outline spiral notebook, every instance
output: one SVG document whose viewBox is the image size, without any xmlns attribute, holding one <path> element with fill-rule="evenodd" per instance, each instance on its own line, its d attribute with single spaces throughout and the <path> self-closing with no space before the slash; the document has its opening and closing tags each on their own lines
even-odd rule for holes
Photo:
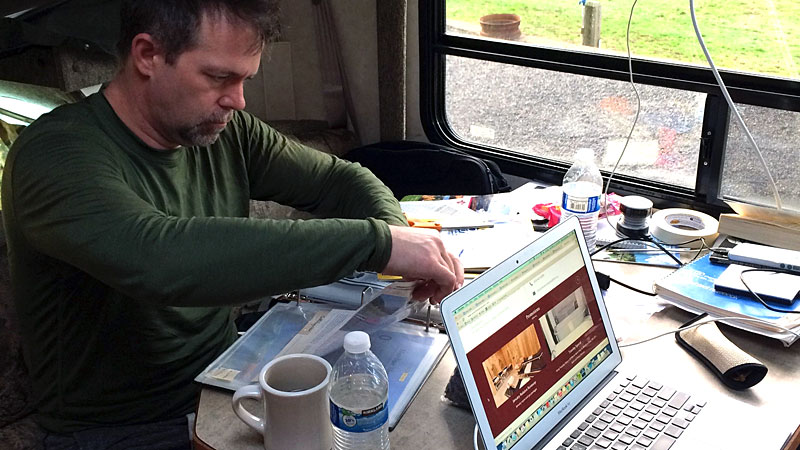
<svg viewBox="0 0 800 450">
<path fill-rule="evenodd" d="M 705 312 L 713 316 L 731 316 L 760 319 L 769 323 L 762 323 L 750 321 L 728 322 L 732 326 L 781 340 L 787 347 L 797 340 L 797 336 L 768 324 L 772 323 L 796 331 L 800 330 L 800 318 L 792 314 L 783 314 L 769 310 L 754 298 L 716 290 L 714 284 L 728 266 L 710 262 L 708 254 L 676 270 L 655 284 L 655 292 L 665 299 L 679 307 L 697 313 Z M 800 311 L 800 301 L 791 306 L 776 304 L 774 307 Z"/>
</svg>

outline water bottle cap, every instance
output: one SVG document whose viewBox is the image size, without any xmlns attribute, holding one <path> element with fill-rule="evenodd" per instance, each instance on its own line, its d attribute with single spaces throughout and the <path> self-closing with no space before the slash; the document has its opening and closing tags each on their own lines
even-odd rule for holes
<svg viewBox="0 0 800 450">
<path fill-rule="evenodd" d="M 354 331 L 347 333 L 344 339 L 344 347 L 345 351 L 355 354 L 363 353 L 369 350 L 371 345 L 370 338 L 368 334 L 362 331 Z"/>
</svg>

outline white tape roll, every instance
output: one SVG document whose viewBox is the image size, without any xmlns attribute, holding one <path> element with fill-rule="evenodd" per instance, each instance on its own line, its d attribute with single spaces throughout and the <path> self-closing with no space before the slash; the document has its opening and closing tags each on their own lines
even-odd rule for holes
<svg viewBox="0 0 800 450">
<path fill-rule="evenodd" d="M 689 247 L 698 248 L 703 244 L 699 241 L 688 243 L 686 242 L 703 237 L 707 245 L 711 245 L 713 240 L 717 236 L 719 223 L 716 219 L 704 213 L 680 208 L 670 208 L 658 211 L 654 213 L 650 222 L 650 232 L 654 237 L 667 244 L 684 244 Z"/>
</svg>

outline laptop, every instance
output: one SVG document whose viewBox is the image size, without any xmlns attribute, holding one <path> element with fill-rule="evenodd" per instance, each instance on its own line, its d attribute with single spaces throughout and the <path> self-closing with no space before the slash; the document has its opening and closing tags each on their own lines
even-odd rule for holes
<svg viewBox="0 0 800 450">
<path fill-rule="evenodd" d="M 479 441 L 488 449 L 593 449 L 636 450 L 731 448 L 778 448 L 785 436 L 774 437 L 776 446 L 765 445 L 765 437 L 755 434 L 756 447 L 743 446 L 741 433 L 727 433 L 719 423 L 741 423 L 750 429 L 754 407 L 719 396 L 734 405 L 710 402 L 688 391 L 669 386 L 668 380 L 659 380 L 618 370 L 622 359 L 578 220 L 571 218 L 552 229 L 441 302 L 443 319 L 477 424 Z M 624 369 L 637 369 L 634 362 Z"/>
</svg>

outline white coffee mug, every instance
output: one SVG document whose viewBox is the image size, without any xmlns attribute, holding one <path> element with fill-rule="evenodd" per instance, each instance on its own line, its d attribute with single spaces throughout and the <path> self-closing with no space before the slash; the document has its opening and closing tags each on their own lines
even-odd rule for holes
<svg viewBox="0 0 800 450">
<path fill-rule="evenodd" d="M 258 384 L 243 386 L 235 392 L 232 401 L 233 410 L 240 419 L 263 435 L 265 450 L 301 449 L 314 450 L 330 450 L 332 446 L 332 429 L 329 410 L 328 387 L 332 368 L 330 364 L 321 357 L 308 354 L 293 354 L 276 358 L 264 366 L 258 377 Z M 241 401 L 246 398 L 258 399 L 262 405 L 261 418 L 249 412 L 243 406 Z"/>
</svg>

